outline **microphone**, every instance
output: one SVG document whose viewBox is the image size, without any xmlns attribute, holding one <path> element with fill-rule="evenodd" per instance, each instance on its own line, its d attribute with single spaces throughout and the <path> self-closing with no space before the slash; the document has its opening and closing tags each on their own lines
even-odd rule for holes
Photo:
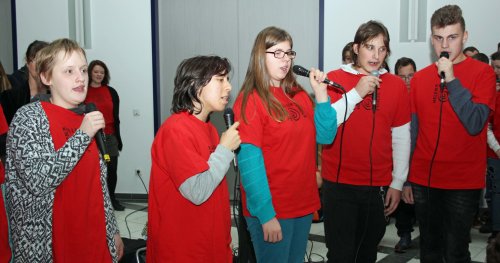
<svg viewBox="0 0 500 263">
<path fill-rule="evenodd" d="M 224 110 L 224 114 L 223 115 L 227 130 L 228 129 L 234 124 L 234 113 L 232 109 L 233 108 L 228 107 Z M 238 165 L 237 162 L 236 155 L 233 159 L 233 164 L 235 169 L 236 169 Z"/>
<path fill-rule="evenodd" d="M 378 86 L 376 86 L 373 93 L 372 94 L 372 109 L 375 113 L 376 110 L 378 97 Z M 371 70 L 371 75 L 378 78 L 380 75 L 380 74 L 378 70 L 373 70 L 372 72 Z"/>
<path fill-rule="evenodd" d="M 110 157 L 106 149 L 104 133 L 102 129 L 99 129 L 94 136 L 96 141 L 97 146 L 106 163 L 110 162 Z M 86 103 L 85 113 L 94 112 L 92 111 L 97 111 L 97 106 L 93 103 L 88 103 L 87 105 Z"/>
<path fill-rule="evenodd" d="M 306 77 L 309 77 L 310 71 L 303 67 L 298 65 L 294 65 L 292 69 L 295 74 Z M 344 88 L 339 84 L 332 81 L 326 78 L 323 81 L 323 83 L 337 88 L 340 89 L 345 92 Z"/>
<path fill-rule="evenodd" d="M 444 71 L 441 71 L 440 74 L 440 83 L 441 89 L 443 89 L 445 85 L 445 75 Z M 440 53 L 440 58 L 445 57 L 445 58 L 449 59 L 449 53 L 445 51 L 444 51 Z"/>
</svg>

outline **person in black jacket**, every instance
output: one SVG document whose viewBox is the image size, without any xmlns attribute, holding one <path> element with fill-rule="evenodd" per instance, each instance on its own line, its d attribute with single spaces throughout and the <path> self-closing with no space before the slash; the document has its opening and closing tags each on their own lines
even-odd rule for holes
<svg viewBox="0 0 500 263">
<path fill-rule="evenodd" d="M 46 88 L 37 81 L 35 63 L 35 59 L 37 52 L 48 45 L 48 43 L 44 41 L 35 40 L 28 46 L 25 58 L 26 64 L 21 68 L 17 70 L 12 74 L 7 77 L 12 85 L 12 89 L 0 93 L 0 101 L 2 105 L 6 119 L 9 125 L 17 110 L 22 106 L 30 102 L 31 98 L 40 93 L 45 93 L 47 92 Z"/>
<path fill-rule="evenodd" d="M 119 150 L 120 152 L 123 146 L 120 134 L 119 103 L 119 96 L 115 89 L 109 86 L 110 76 L 109 71 L 105 63 L 99 60 L 94 60 L 89 65 L 88 71 L 89 79 L 89 87 L 85 103 L 93 102 L 104 115 L 106 125 L 104 129 L 104 133 L 106 136 L 106 150 L 107 150 L 111 160 L 107 163 L 108 167 L 108 174 L 107 181 L 111 199 L 114 209 L 118 211 L 122 211 L 126 208 L 121 205 L 115 197 L 115 191 L 117 183 L 117 171 Z"/>
</svg>

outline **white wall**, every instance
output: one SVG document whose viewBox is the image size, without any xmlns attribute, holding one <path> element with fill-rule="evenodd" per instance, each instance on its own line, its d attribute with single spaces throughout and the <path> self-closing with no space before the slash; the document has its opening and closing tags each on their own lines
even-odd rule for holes
<svg viewBox="0 0 500 263">
<path fill-rule="evenodd" d="M 124 147 L 119 158 L 117 193 L 133 193 L 144 194 L 145 190 L 135 173 L 135 169 L 140 169 L 147 185 L 149 185 L 150 149 L 154 134 L 153 119 L 152 58 L 150 1 L 120 0 L 92 0 L 91 5 L 92 37 L 92 49 L 86 50 L 88 62 L 94 59 L 101 59 L 109 66 L 111 78 L 110 85 L 118 91 L 121 101 L 120 108 L 121 130 Z M 17 0 L 17 17 L 18 51 L 21 65 L 27 45 L 36 39 L 50 41 L 55 39 L 69 36 L 68 15 L 68 0 L 46 0 L 42 1 L 26 0 Z M 141 116 L 134 117 L 132 111 L 137 110 Z"/>
<path fill-rule="evenodd" d="M 497 45 L 500 40 L 500 30 L 498 18 L 498 10 L 500 10 L 500 1 L 494 0 L 478 0 L 474 1 L 466 0 L 445 1 L 441 0 L 427 0 L 427 12 L 426 17 L 418 17 L 426 20 L 426 42 L 414 43 L 399 43 L 400 0 L 386 0 L 378 3 L 368 0 L 353 0 L 349 1 L 339 0 L 325 0 L 324 55 L 324 69 L 329 70 L 338 68 L 341 62 L 341 50 L 347 42 L 353 41 L 356 30 L 361 24 L 370 20 L 379 20 L 388 28 L 391 40 L 390 45 L 392 53 L 388 61 L 392 73 L 397 59 L 403 56 L 410 57 L 414 59 L 419 69 L 425 67 L 433 61 L 432 56 L 434 56 L 430 43 L 430 18 L 435 10 L 447 4 L 456 4 L 461 7 L 466 24 L 466 29 L 469 33 L 469 39 L 465 46 L 474 46 L 489 56 L 496 51 Z"/>
</svg>

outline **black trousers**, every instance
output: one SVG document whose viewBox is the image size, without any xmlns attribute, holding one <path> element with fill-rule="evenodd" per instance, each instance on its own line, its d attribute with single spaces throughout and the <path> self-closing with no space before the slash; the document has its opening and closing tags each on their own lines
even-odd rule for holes
<svg viewBox="0 0 500 263">
<path fill-rule="evenodd" d="M 396 221 L 395 225 L 397 229 L 397 233 L 400 237 L 404 234 L 413 232 L 413 225 L 416 220 L 415 217 L 415 212 L 414 205 L 412 204 L 408 204 L 401 200 L 399 203 L 398 207 L 395 212 L 394 216 Z"/>
<path fill-rule="evenodd" d="M 385 190 L 381 191 L 380 187 L 358 186 L 334 183 L 325 180 L 323 184 L 323 213 L 326 245 L 328 249 L 327 256 L 329 262 L 345 262 L 372 263 L 376 261 L 378 245 L 385 233 L 386 227 L 386 223 L 384 213 L 383 197 L 385 197 Z"/>
<path fill-rule="evenodd" d="M 421 185 L 413 184 L 412 186 L 415 203 L 415 210 L 417 218 L 419 222 L 420 238 L 420 261 L 424 263 L 443 262 L 471 262 L 469 247 L 470 230 L 472 226 L 473 219 L 478 208 L 479 199 L 481 191 L 480 189 L 467 190 L 461 190 L 430 188 Z"/>
<path fill-rule="evenodd" d="M 117 174 L 118 160 L 118 156 L 110 156 L 110 162 L 107 163 L 107 183 L 110 196 L 111 200 L 113 201 L 117 200 L 115 198 L 115 193 L 117 182 Z"/>
</svg>

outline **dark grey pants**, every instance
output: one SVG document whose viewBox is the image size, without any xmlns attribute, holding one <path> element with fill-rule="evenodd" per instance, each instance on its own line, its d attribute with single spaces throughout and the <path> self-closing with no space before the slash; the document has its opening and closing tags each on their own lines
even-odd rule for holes
<svg viewBox="0 0 500 263">
<path fill-rule="evenodd" d="M 416 217 L 419 223 L 420 237 L 420 259 L 422 263 L 433 262 L 471 262 L 469 247 L 469 238 L 473 220 L 478 208 L 481 189 L 465 190 L 455 190 L 431 188 L 424 186 L 414 184 L 412 187 L 414 196 Z"/>
</svg>

